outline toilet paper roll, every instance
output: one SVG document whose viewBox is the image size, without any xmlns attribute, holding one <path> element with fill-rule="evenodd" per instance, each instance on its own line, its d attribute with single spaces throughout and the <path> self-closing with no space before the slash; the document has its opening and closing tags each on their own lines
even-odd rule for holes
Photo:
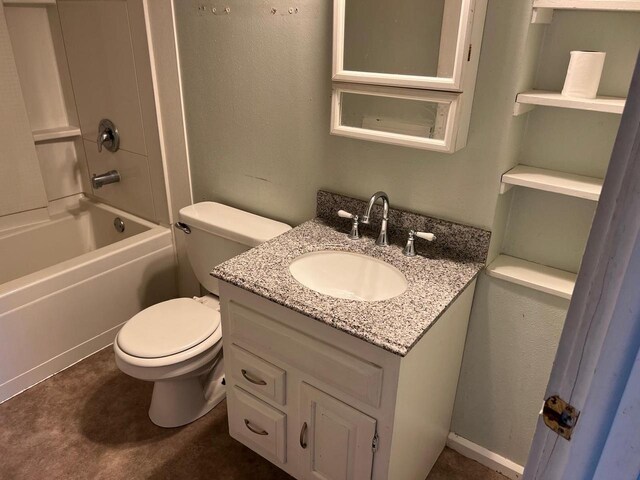
<svg viewBox="0 0 640 480">
<path fill-rule="evenodd" d="M 585 51 L 570 51 L 571 56 L 562 94 L 566 96 L 585 98 L 595 98 L 597 93 L 603 69 L 606 54 L 605 52 Z"/>
</svg>

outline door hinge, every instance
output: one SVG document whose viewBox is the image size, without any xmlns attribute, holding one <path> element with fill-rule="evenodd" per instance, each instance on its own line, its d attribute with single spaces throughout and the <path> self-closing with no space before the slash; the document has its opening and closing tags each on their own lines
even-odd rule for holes
<svg viewBox="0 0 640 480">
<path fill-rule="evenodd" d="M 376 453 L 378 449 L 379 443 L 379 437 L 377 431 L 374 435 L 372 442 L 372 449 L 373 453 Z"/>
<path fill-rule="evenodd" d="M 561 398 L 556 395 L 554 395 L 545 400 L 542 413 L 544 423 L 552 430 L 567 440 L 570 440 L 575 426 L 578 420 L 580 413 L 577 409 Z"/>
<path fill-rule="evenodd" d="M 471 60 L 472 48 L 472 44 L 469 44 L 468 52 L 468 56 L 467 61 L 470 61 Z"/>
</svg>

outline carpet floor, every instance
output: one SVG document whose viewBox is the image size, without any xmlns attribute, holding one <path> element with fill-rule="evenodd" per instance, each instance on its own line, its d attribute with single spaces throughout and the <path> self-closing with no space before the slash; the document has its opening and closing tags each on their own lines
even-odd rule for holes
<svg viewBox="0 0 640 480">
<path fill-rule="evenodd" d="M 230 437 L 227 430 L 226 402 L 222 403 L 206 416 L 187 426 L 175 429 L 164 429 L 151 424 L 147 414 L 153 384 L 134 379 L 120 372 L 115 365 L 112 348 L 108 347 L 101 351 L 0 405 L 0 479 L 14 480 L 61 479 L 206 479 L 226 480 L 245 479 L 273 480 L 292 479 L 288 475 Z M 502 476 L 446 448 L 427 480 L 505 480 Z"/>
</svg>

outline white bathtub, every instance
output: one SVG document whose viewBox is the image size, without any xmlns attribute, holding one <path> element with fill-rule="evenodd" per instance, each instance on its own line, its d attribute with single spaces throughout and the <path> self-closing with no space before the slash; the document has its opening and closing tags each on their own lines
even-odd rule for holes
<svg viewBox="0 0 640 480">
<path fill-rule="evenodd" d="M 105 205 L 80 197 L 71 209 L 37 225 L 0 232 L 0 398 L 1 402 L 111 343 L 121 324 L 147 306 L 176 296 L 174 252 L 170 230 Z M 119 234 L 113 223 L 116 216 L 124 220 L 125 230 Z"/>
</svg>

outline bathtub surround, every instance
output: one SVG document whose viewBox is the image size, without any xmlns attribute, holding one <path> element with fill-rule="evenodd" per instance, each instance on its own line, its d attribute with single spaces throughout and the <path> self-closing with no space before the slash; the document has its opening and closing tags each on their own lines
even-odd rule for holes
<svg viewBox="0 0 640 480">
<path fill-rule="evenodd" d="M 16 64 L 29 121 L 25 129 L 30 134 L 36 150 L 47 199 L 49 203 L 90 190 L 89 176 L 83 147 L 79 139 L 81 133 L 78 123 L 76 108 L 57 9 L 55 5 L 9 5 L 5 3 L 3 9 L 6 16 L 11 48 Z"/>
<path fill-rule="evenodd" d="M 0 115 L 2 152 L 0 159 L 0 243 L 7 258 L 2 264 L 0 291 L 0 334 L 9 344 L 0 351 L 0 402 L 111 342 L 119 326 L 141 309 L 176 295 L 175 267 L 176 259 L 169 222 L 168 203 L 158 129 L 143 0 L 78 2 L 61 0 L 54 2 L 6 2 L 0 5 L 0 86 L 3 105 Z M 115 122 L 122 139 L 119 151 L 98 153 L 96 140 L 99 121 L 106 116 Z M 119 171 L 122 181 L 93 191 L 89 176 L 114 169 Z M 125 233 L 116 238 L 113 222 L 117 215 L 125 220 Z M 96 205 L 83 196 L 106 202 Z M 5 126 L 5 110 L 10 116 L 11 123 Z M 19 150 L 16 142 L 25 143 Z"/>
<path fill-rule="evenodd" d="M 99 189 L 92 189 L 91 193 L 102 201 L 152 221 L 167 225 L 169 221 L 167 196 L 158 128 L 145 19 L 142 0 L 122 2 L 99 1 L 83 2 L 60 0 L 57 5 L 73 85 L 84 146 L 90 175 L 103 173 L 113 169 L 118 170 L 122 177 L 121 182 Z M 105 150 L 98 152 L 96 141 L 99 123 L 105 117 L 114 122 L 120 133 L 120 148 L 115 154 Z"/>
<path fill-rule="evenodd" d="M 216 277 L 259 295 L 401 356 L 405 356 L 419 339 L 425 334 L 463 290 L 473 281 L 483 266 L 488 249 L 490 233 L 482 230 L 394 209 L 390 210 L 390 246 L 383 248 L 374 245 L 375 236 L 365 236 L 355 241 L 348 239 L 349 224 L 335 214 L 340 209 L 362 213 L 367 205 L 364 201 L 320 191 L 318 195 L 318 217 L 250 251 L 232 259 L 215 268 L 212 273 Z M 365 254 L 384 261 L 398 268 L 406 277 L 410 288 L 403 294 L 385 301 L 367 302 L 365 315 L 361 303 L 319 294 L 299 284 L 290 274 L 289 265 L 293 259 L 306 253 L 328 249 Z M 436 234 L 437 240 L 425 246 L 417 245 L 418 258 L 410 258 L 403 255 L 402 250 L 409 229 L 431 231 Z M 380 206 L 372 212 L 372 224 L 363 233 L 379 231 Z"/>
<path fill-rule="evenodd" d="M 33 210 L 46 207 L 47 201 L 29 124 L 14 59 L 4 12 L 0 5 L 0 144 L 3 148 L 0 157 L 0 216 Z"/>
</svg>

